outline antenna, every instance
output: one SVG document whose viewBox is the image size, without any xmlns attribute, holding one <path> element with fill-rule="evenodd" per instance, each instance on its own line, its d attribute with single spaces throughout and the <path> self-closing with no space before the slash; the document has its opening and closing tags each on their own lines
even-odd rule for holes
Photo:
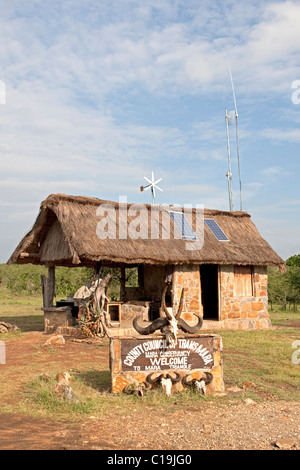
<svg viewBox="0 0 300 470">
<path fill-rule="evenodd" d="M 152 173 L 152 180 L 150 180 L 146 177 L 143 178 L 149 183 L 149 184 L 145 186 L 141 186 L 140 189 L 140 191 L 146 191 L 149 189 L 151 189 L 152 197 L 152 204 L 155 204 L 155 198 L 156 194 L 155 193 L 155 189 L 157 189 L 162 192 L 164 191 L 156 185 L 163 179 L 161 178 L 155 181 L 153 170 Z"/>
<path fill-rule="evenodd" d="M 240 209 L 242 212 L 242 187 L 241 178 L 240 163 L 239 148 L 238 129 L 238 114 L 237 109 L 235 92 L 233 82 L 231 70 L 229 66 L 229 70 L 232 88 L 235 109 L 235 113 L 236 133 L 236 141 L 237 149 L 238 169 L 239 178 L 240 196 Z"/>
<path fill-rule="evenodd" d="M 228 180 L 228 187 L 229 203 L 229 207 L 230 211 L 233 211 L 233 206 L 232 187 L 232 178 L 231 167 L 230 148 L 229 135 L 228 124 L 228 120 L 231 119 L 230 114 L 229 115 L 226 108 L 225 110 L 225 122 L 226 126 L 227 142 L 228 162 L 228 171 L 226 174 L 226 176 Z"/>
</svg>

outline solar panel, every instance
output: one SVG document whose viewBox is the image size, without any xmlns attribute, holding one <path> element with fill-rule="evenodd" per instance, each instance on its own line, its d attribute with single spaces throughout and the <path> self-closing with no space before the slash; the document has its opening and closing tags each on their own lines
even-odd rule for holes
<svg viewBox="0 0 300 470">
<path fill-rule="evenodd" d="M 188 221 L 185 216 L 183 212 L 172 211 L 168 211 L 181 235 L 182 239 L 189 240 L 198 240 L 197 236 L 196 235 Z"/>
<path fill-rule="evenodd" d="M 204 219 L 204 221 L 207 225 L 216 238 L 220 241 L 229 241 L 228 237 L 225 234 L 214 219 Z"/>
</svg>

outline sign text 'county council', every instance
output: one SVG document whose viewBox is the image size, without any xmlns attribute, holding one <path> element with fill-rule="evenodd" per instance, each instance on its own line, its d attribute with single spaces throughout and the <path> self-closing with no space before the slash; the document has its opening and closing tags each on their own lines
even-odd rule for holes
<svg viewBox="0 0 300 470">
<path fill-rule="evenodd" d="M 126 339 L 121 339 L 121 348 L 122 370 L 126 371 L 143 370 L 145 371 L 169 369 L 188 369 L 211 368 L 213 364 L 213 341 L 212 337 L 194 337 L 192 338 L 179 338 L 176 345 L 172 347 L 168 347 L 165 339 L 153 339 L 149 340 L 139 339 L 130 340 Z"/>
</svg>

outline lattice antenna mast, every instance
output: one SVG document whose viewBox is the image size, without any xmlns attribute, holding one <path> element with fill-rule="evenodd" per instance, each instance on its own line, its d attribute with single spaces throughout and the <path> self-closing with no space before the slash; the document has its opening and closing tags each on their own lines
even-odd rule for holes
<svg viewBox="0 0 300 470">
<path fill-rule="evenodd" d="M 143 178 L 150 184 L 143 186 L 140 187 L 140 191 L 146 191 L 149 189 L 151 189 L 152 197 L 152 204 L 155 204 L 155 199 L 156 195 L 155 190 L 156 189 L 162 192 L 164 191 L 159 187 L 156 185 L 163 179 L 161 178 L 155 181 L 153 170 L 152 173 L 152 180 L 151 180 L 146 177 Z"/>
<path fill-rule="evenodd" d="M 233 82 L 232 75 L 230 67 L 229 66 L 229 70 L 232 88 L 235 109 L 235 113 L 236 133 L 236 142 L 237 150 L 238 170 L 239 179 L 240 197 L 240 208 L 241 212 L 243 210 L 242 205 L 242 185 L 241 178 L 240 161 L 239 148 L 238 129 L 238 116 L 236 100 L 235 92 Z"/>
<path fill-rule="evenodd" d="M 229 207 L 230 211 L 233 211 L 233 206 L 232 185 L 232 179 L 231 164 L 230 147 L 228 123 L 228 120 L 232 118 L 230 116 L 228 113 L 226 108 L 225 110 L 225 122 L 226 126 L 227 142 L 228 163 L 228 171 L 226 175 L 228 182 L 228 189 L 229 203 Z"/>
</svg>

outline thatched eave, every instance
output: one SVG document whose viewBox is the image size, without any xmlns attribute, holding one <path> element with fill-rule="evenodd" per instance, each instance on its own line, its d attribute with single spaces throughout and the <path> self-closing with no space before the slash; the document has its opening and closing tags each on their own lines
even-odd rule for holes
<svg viewBox="0 0 300 470">
<path fill-rule="evenodd" d="M 119 231 L 119 212 L 123 206 L 116 202 L 81 196 L 71 196 L 55 193 L 42 202 L 39 214 L 33 227 L 22 240 L 8 261 L 9 264 L 14 263 L 53 264 L 65 266 L 91 266 L 100 261 L 106 264 L 121 264 L 128 265 L 136 263 L 157 265 L 196 264 L 230 264 L 272 266 L 284 267 L 284 262 L 261 236 L 253 223 L 249 214 L 241 211 L 231 212 L 204 209 L 205 218 L 214 218 L 231 241 L 225 242 L 219 242 L 204 223 L 204 244 L 198 249 L 189 250 L 194 242 L 183 240 L 175 236 L 173 220 L 171 223 L 171 236 L 166 239 L 160 235 L 157 240 L 150 236 L 149 228 L 149 236 L 136 239 L 123 239 L 119 237 L 102 239 L 98 238 L 96 231 L 99 220 L 96 209 L 103 204 L 108 205 L 115 211 L 117 235 Z M 141 205 L 144 211 L 139 222 L 148 228 L 151 218 L 150 212 L 156 209 L 159 213 L 159 226 L 161 235 L 164 228 L 163 216 L 171 220 L 167 210 L 181 210 L 177 208 L 146 205 Z M 131 214 L 128 220 L 128 228 L 134 218 Z M 28 253 L 25 257 L 21 253 Z M 194 212 L 190 211 L 193 218 Z M 127 209 L 132 205 L 128 204 Z"/>
</svg>

